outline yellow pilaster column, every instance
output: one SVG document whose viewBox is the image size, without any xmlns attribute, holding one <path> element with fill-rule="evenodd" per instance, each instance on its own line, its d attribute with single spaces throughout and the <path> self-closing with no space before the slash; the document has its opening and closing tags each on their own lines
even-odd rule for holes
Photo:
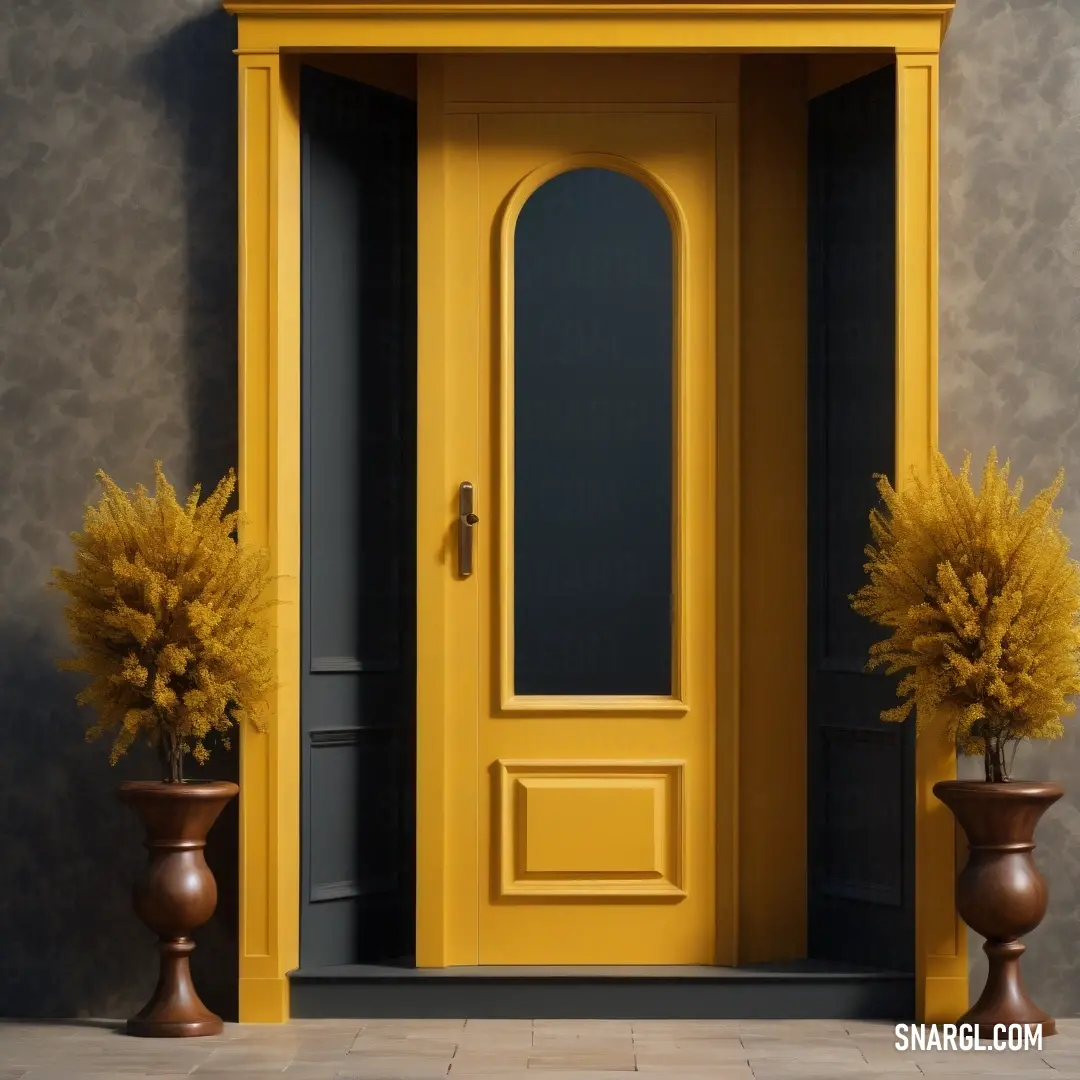
<svg viewBox="0 0 1080 1080">
<path fill-rule="evenodd" d="M 937 440 L 938 406 L 938 55 L 934 53 L 898 53 L 897 58 L 897 195 L 898 217 L 897 278 L 897 477 L 900 484 L 908 483 L 912 465 L 924 476 Z M 952 813 L 932 795 L 935 782 L 956 777 L 955 751 L 943 738 L 939 721 L 920 716 L 923 728 L 916 746 L 916 1018 L 927 1023 L 955 1022 L 969 1006 L 965 933 L 955 907 L 956 844 Z"/>
<path fill-rule="evenodd" d="M 239 483 L 244 539 L 270 550 L 276 605 L 268 616 L 277 657 L 277 686 L 271 695 L 267 731 L 261 735 L 248 727 L 241 732 L 240 788 L 239 963 L 239 1017 L 242 1022 L 280 1023 L 290 1018 L 286 972 L 298 965 L 299 923 L 299 698 L 300 447 L 299 127 L 295 70 L 275 52 L 239 55 Z"/>
</svg>

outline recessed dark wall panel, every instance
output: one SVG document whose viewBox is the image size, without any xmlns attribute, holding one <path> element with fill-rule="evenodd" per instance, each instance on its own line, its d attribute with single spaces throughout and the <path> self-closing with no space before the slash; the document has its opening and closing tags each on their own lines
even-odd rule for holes
<svg viewBox="0 0 1080 1080">
<path fill-rule="evenodd" d="M 301 963 L 306 966 L 377 961 L 410 955 L 413 947 L 414 656 L 415 258 L 415 103 L 320 70 L 301 69 L 302 185 L 302 554 L 303 574 Z"/>
<path fill-rule="evenodd" d="M 897 906 L 903 903 L 904 803 L 903 783 L 905 779 L 901 749 L 902 730 L 883 726 L 879 729 L 830 725 L 821 727 L 821 784 L 825 794 L 823 861 L 820 887 L 832 896 Z"/>
<path fill-rule="evenodd" d="M 914 964 L 914 733 L 911 721 L 899 727 L 882 723 L 879 713 L 895 703 L 895 679 L 865 672 L 870 644 L 885 633 L 850 609 L 849 596 L 864 582 L 864 547 L 869 541 L 869 512 L 878 501 L 873 473 L 895 476 L 895 166 L 896 70 L 892 65 L 813 99 L 809 107 L 808 334 L 808 942 L 811 957 L 911 972 Z"/>
</svg>

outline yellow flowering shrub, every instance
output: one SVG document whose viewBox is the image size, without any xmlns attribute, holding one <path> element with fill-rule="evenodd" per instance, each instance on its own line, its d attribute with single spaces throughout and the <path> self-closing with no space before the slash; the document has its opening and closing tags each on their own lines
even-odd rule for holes
<svg viewBox="0 0 1080 1080">
<path fill-rule="evenodd" d="M 227 748 L 229 729 L 247 718 L 262 730 L 261 707 L 273 681 L 273 659 L 264 618 L 266 589 L 270 582 L 267 554 L 237 543 L 237 513 L 223 513 L 237 484 L 232 470 L 202 503 L 197 485 L 181 506 L 159 463 L 155 463 L 155 491 L 152 496 L 140 485 L 131 494 L 122 490 L 103 472 L 96 473 L 103 492 L 98 504 L 86 507 L 82 532 L 71 534 L 76 552 L 76 570 L 53 569 L 53 586 L 70 596 L 65 615 L 77 656 L 57 662 L 62 669 L 87 673 L 92 680 L 76 699 L 97 714 L 86 736 L 89 740 L 115 731 L 110 760 L 114 765 L 142 731 L 159 748 L 168 781 L 182 781 L 184 755 L 189 752 L 202 764 L 209 756 L 206 741 L 211 732 L 218 732 Z"/>
<path fill-rule="evenodd" d="M 1061 717 L 1075 712 L 1072 696 L 1080 691 L 1080 566 L 1068 556 L 1069 544 L 1053 504 L 1063 484 L 1063 474 L 1022 508 L 1022 479 L 1009 486 L 1009 462 L 999 467 L 996 452 L 990 451 L 977 492 L 970 481 L 970 454 L 955 476 L 940 453 L 935 454 L 929 475 L 897 493 L 884 476 L 876 476 L 884 510 L 871 511 L 872 544 L 866 548 L 868 581 L 851 599 L 855 610 L 893 632 L 871 647 L 869 669 L 884 667 L 889 674 L 906 671 L 896 690 L 903 703 L 881 714 L 884 721 L 903 721 L 915 707 L 919 718 L 946 711 L 949 735 L 963 754 L 984 756 L 986 780 L 1007 781 L 1006 749 L 1023 738 L 1052 739 L 1063 735 Z"/>
</svg>

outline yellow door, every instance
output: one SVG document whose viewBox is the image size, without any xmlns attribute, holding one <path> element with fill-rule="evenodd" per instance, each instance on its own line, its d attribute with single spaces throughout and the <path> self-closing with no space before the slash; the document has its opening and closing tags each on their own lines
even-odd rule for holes
<svg viewBox="0 0 1080 1080">
<path fill-rule="evenodd" d="M 488 965 L 707 964 L 718 960 L 716 746 L 717 716 L 717 183 L 718 121 L 710 112 L 651 112 L 641 111 L 489 112 L 448 120 L 446 164 L 448 368 L 461 426 L 447 432 L 447 459 L 462 468 L 452 485 L 459 521 L 451 521 L 447 632 L 450 785 L 458 787 L 457 814 L 419 827 L 447 829 L 448 936 L 475 941 L 475 952 L 446 943 L 451 962 Z"/>
</svg>

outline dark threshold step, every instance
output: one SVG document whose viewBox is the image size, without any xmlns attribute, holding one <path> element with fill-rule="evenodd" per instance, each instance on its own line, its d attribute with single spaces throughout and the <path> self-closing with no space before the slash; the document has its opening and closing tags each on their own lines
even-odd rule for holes
<svg viewBox="0 0 1080 1080">
<path fill-rule="evenodd" d="M 294 1018 L 390 1018 L 677 1019 L 860 1019 L 909 1020 L 914 1012 L 914 975 L 817 961 L 794 961 L 777 964 L 746 965 L 736 968 L 699 966 L 509 967 L 488 966 L 423 969 L 407 966 L 348 965 L 300 969 L 290 973 L 291 1012 Z"/>
</svg>

